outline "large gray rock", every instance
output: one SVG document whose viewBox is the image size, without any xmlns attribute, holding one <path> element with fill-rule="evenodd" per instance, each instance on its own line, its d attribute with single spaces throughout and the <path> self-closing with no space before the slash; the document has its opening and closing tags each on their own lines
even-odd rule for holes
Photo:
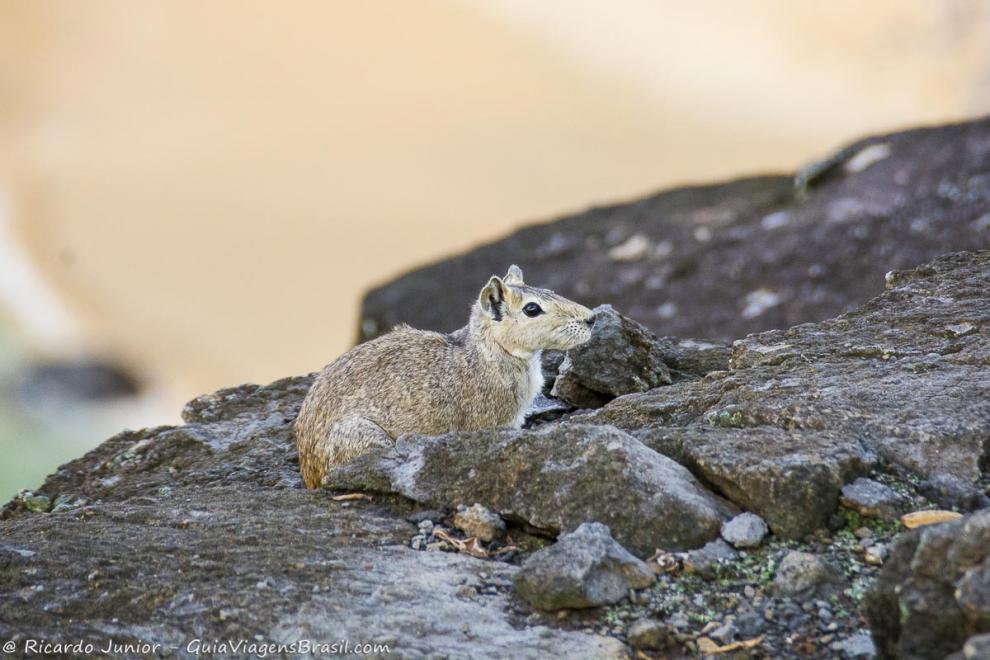
<svg viewBox="0 0 990 660">
<path fill-rule="evenodd" d="M 941 658 L 960 650 L 969 636 L 990 632 L 990 510 L 983 510 L 956 521 L 918 528 L 900 538 L 886 563 L 874 588 L 866 595 L 865 612 L 881 657 L 906 659 Z"/>
<path fill-rule="evenodd" d="M 522 598 L 535 607 L 545 610 L 571 609 L 596 607 L 615 603 L 627 596 L 630 590 L 645 588 L 654 582 L 655 576 L 646 563 L 633 556 L 613 539 L 607 526 L 597 523 L 584 523 L 574 531 L 561 536 L 553 545 L 536 552 L 527 559 L 515 579 L 516 590 Z"/>
<path fill-rule="evenodd" d="M 736 342 L 730 372 L 712 372 L 703 378 L 618 398 L 599 410 L 574 417 L 572 421 L 615 425 L 632 433 L 644 443 L 682 463 L 737 504 L 762 516 L 777 535 L 798 538 L 825 524 L 838 505 L 841 488 L 880 463 L 927 481 L 927 493 L 945 506 L 969 509 L 989 504 L 978 485 L 990 455 L 985 433 L 990 407 L 990 252 L 949 254 L 917 269 L 889 274 L 885 292 L 856 311 L 825 322 L 754 335 Z"/>
<path fill-rule="evenodd" d="M 817 178 L 801 177 L 803 195 L 795 193 L 792 176 L 757 177 L 715 185 L 675 189 L 628 203 L 597 208 L 552 222 L 526 227 L 498 241 L 411 272 L 367 294 L 363 304 L 359 336 L 367 340 L 404 321 L 416 327 L 450 331 L 463 324 L 462 304 L 437 304 L 437 300 L 471 302 L 491 273 L 501 273 L 511 262 L 523 266 L 528 280 L 592 307 L 606 302 L 660 334 L 731 341 L 751 333 L 829 318 L 861 304 L 882 291 L 885 271 L 914 267 L 948 251 L 984 249 L 990 236 L 990 176 L 986 173 L 990 151 L 990 118 L 972 122 L 874 137 L 842 150 L 827 168 L 817 168 Z M 866 147 L 887 155 L 862 170 L 854 156 Z"/>
<path fill-rule="evenodd" d="M 619 543 L 645 558 L 659 548 L 671 550 L 697 547 L 716 537 L 723 521 L 735 512 L 734 507 L 705 488 L 686 469 L 614 427 L 567 423 L 542 426 L 533 430 L 492 430 L 435 437 L 408 435 L 400 437 L 392 449 L 365 456 L 331 473 L 331 482 L 343 489 L 395 492 L 428 506 L 452 506 L 462 502 L 477 502 L 507 518 L 556 533 L 574 530 L 585 520 L 606 523 Z"/>
</svg>

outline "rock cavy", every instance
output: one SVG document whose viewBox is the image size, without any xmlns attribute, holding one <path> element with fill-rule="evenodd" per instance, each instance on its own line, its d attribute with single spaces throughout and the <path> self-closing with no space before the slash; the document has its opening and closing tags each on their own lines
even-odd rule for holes
<svg viewBox="0 0 990 660">
<path fill-rule="evenodd" d="M 294 426 L 303 480 L 309 489 L 323 486 L 331 469 L 375 447 L 388 447 L 403 433 L 437 435 L 453 431 L 522 425 L 527 410 L 544 385 L 540 357 L 542 349 L 570 349 L 589 341 L 594 318 L 592 310 L 545 289 L 525 285 L 522 270 L 513 265 L 504 278 L 492 276 L 471 308 L 467 326 L 446 335 L 400 325 L 387 334 L 357 346 L 327 365 L 315 380 L 304 401 Z"/>
</svg>

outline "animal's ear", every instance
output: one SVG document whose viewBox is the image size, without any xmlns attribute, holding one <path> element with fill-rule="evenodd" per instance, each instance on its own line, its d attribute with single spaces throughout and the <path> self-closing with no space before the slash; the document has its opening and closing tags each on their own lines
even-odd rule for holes
<svg viewBox="0 0 990 660">
<path fill-rule="evenodd" d="M 503 281 L 497 276 L 492 276 L 479 295 L 479 303 L 483 312 L 489 315 L 496 321 L 500 321 L 504 312 L 504 308 L 506 293 L 506 287 Z"/>
<path fill-rule="evenodd" d="M 505 284 L 512 285 L 524 285 L 522 270 L 518 266 L 513 264 L 509 268 L 507 274 L 503 280 Z"/>
</svg>

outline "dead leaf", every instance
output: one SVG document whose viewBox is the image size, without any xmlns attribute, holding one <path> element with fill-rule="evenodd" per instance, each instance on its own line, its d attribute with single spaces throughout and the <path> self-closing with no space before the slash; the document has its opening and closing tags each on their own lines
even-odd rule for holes
<svg viewBox="0 0 990 660">
<path fill-rule="evenodd" d="M 956 520 L 962 517 L 961 513 L 944 510 L 926 510 L 924 511 L 916 511 L 903 515 L 900 520 L 903 525 L 909 529 L 913 529 L 922 526 L 931 525 Z"/>
<path fill-rule="evenodd" d="M 463 552 L 472 556 L 483 558 L 487 558 L 491 555 L 484 548 L 476 537 L 472 537 L 462 540 L 454 537 L 441 529 L 434 529 L 433 533 L 436 537 L 452 546 L 459 552 Z"/>
<path fill-rule="evenodd" d="M 331 499 L 338 502 L 360 500 L 373 501 L 373 498 L 369 495 L 365 493 L 349 493 L 335 496 L 334 495 Z"/>
<path fill-rule="evenodd" d="M 512 545 L 508 545 L 497 549 L 490 553 L 494 555 L 504 554 L 510 552 L 517 551 L 520 549 L 516 546 Z"/>
<path fill-rule="evenodd" d="M 646 561 L 653 572 L 659 574 L 672 572 L 681 568 L 681 562 L 680 557 L 676 554 L 657 549 L 654 554 Z"/>
<path fill-rule="evenodd" d="M 764 635 L 752 639 L 734 642 L 721 646 L 709 638 L 703 637 L 696 640 L 700 652 L 706 654 L 720 654 L 742 649 L 747 649 L 752 648 L 760 644 L 764 640 Z"/>
</svg>

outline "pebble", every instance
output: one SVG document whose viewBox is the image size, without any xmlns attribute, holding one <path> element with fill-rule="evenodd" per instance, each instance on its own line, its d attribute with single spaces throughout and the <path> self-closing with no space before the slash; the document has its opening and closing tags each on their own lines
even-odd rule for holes
<svg viewBox="0 0 990 660">
<path fill-rule="evenodd" d="M 963 655 L 966 660 L 978 660 L 990 658 L 990 632 L 969 637 L 963 647 Z"/>
<path fill-rule="evenodd" d="M 843 486 L 840 497 L 840 503 L 845 507 L 866 516 L 888 520 L 897 520 L 904 511 L 906 504 L 905 499 L 890 487 L 870 479 L 864 478 L 858 478 L 853 483 Z"/>
<path fill-rule="evenodd" d="M 864 556 L 864 561 L 868 564 L 876 566 L 882 565 L 887 556 L 887 548 L 883 545 L 878 544 L 865 549 Z"/>
<path fill-rule="evenodd" d="M 475 587 L 468 585 L 463 585 L 456 590 L 456 595 L 461 598 L 470 599 L 476 597 L 478 594 L 477 590 Z"/>
<path fill-rule="evenodd" d="M 738 553 L 727 543 L 721 539 L 717 539 L 698 549 L 689 551 L 685 557 L 683 563 L 686 571 L 696 573 L 705 578 L 714 577 L 716 565 L 733 561 L 738 557 Z"/>
<path fill-rule="evenodd" d="M 869 631 L 860 631 L 845 639 L 834 642 L 828 647 L 832 650 L 841 653 L 846 657 L 851 658 L 873 658 L 876 654 L 876 650 Z"/>
<path fill-rule="evenodd" d="M 735 622 L 741 637 L 748 639 L 755 637 L 762 633 L 766 627 L 766 625 L 762 617 L 754 611 L 747 611 L 741 613 L 737 618 Z"/>
<path fill-rule="evenodd" d="M 669 626 L 653 619 L 639 619 L 631 624 L 626 631 L 627 640 L 632 647 L 639 649 L 662 650 L 672 645 L 672 632 Z"/>
<path fill-rule="evenodd" d="M 690 621 L 686 613 L 681 611 L 678 611 L 668 618 L 668 623 L 676 629 L 687 629 L 690 625 Z"/>
<path fill-rule="evenodd" d="M 781 561 L 774 578 L 774 587 L 777 592 L 784 595 L 794 596 L 811 592 L 819 592 L 837 583 L 841 579 L 834 568 L 818 555 L 797 551 L 790 551 Z"/>
<path fill-rule="evenodd" d="M 721 534 L 723 538 L 737 548 L 750 548 L 759 546 L 769 531 L 768 527 L 762 517 L 750 512 L 744 512 L 734 517 L 722 525 Z"/>
<path fill-rule="evenodd" d="M 736 627 L 731 623 L 727 623 L 718 627 L 709 634 L 711 638 L 723 645 L 730 643 L 736 635 L 737 631 Z"/>
<path fill-rule="evenodd" d="M 506 525 L 500 516 L 480 504 L 476 503 L 470 507 L 459 505 L 453 519 L 454 526 L 461 530 L 469 536 L 477 538 L 483 542 L 490 542 L 504 537 L 506 533 Z"/>
<path fill-rule="evenodd" d="M 433 533 L 434 524 L 432 521 L 427 519 L 428 520 L 423 520 L 418 523 L 418 528 L 421 533 L 428 536 Z"/>
</svg>

